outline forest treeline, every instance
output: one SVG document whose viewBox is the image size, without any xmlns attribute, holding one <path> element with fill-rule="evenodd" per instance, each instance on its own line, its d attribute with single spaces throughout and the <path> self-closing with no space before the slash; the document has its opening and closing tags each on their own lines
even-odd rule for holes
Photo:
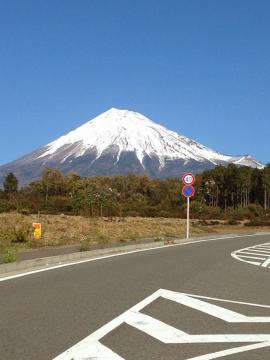
<svg viewBox="0 0 270 360">
<path fill-rule="evenodd" d="M 95 217 L 99 216 L 106 217 L 142 216 L 153 217 L 185 217 L 186 202 L 181 194 L 182 184 L 181 179 L 173 178 L 163 180 L 130 174 L 126 176 L 96 177 L 86 178 L 74 173 L 64 176 L 58 169 L 46 168 L 40 180 L 33 182 L 26 186 L 20 188 L 17 179 L 13 173 L 7 174 L 0 192 L 0 212 L 16 211 L 25 214 L 35 213 L 52 214 L 65 214 Z M 265 216 L 270 207 L 270 163 L 262 170 L 232 165 L 226 167 L 218 166 L 214 169 L 205 171 L 201 174 L 197 175 L 195 184 L 196 194 L 191 203 L 191 216 L 195 218 L 223 218 L 234 217 L 239 219 Z"/>
</svg>

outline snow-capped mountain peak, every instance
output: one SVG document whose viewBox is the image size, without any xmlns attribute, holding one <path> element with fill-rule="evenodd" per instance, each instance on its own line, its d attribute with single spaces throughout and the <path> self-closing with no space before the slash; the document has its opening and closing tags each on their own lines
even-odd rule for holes
<svg viewBox="0 0 270 360">
<path fill-rule="evenodd" d="M 265 166 L 249 156 L 230 156 L 219 153 L 189 138 L 169 130 L 137 112 L 113 108 L 96 117 L 45 146 L 10 163 L 0 167 L 0 181 L 9 172 L 13 172 L 20 179 L 21 185 L 40 177 L 45 167 L 59 168 L 65 174 L 75 172 L 83 176 L 118 175 L 124 175 L 132 172 L 137 174 L 146 173 L 151 176 L 163 178 L 180 176 L 186 171 L 200 172 L 219 164 L 226 165 L 232 163 L 240 166 L 244 165 L 252 167 L 262 168 Z"/>
<path fill-rule="evenodd" d="M 122 152 L 130 151 L 135 152 L 137 157 L 143 166 L 143 160 L 146 155 L 150 157 L 154 155 L 158 157 L 161 167 L 164 166 L 165 159 L 190 159 L 200 161 L 206 159 L 215 164 L 220 161 L 227 161 L 230 157 L 216 152 L 188 138 L 169 130 L 153 121 L 141 114 L 136 112 L 111 108 L 111 109 L 94 118 L 83 125 L 47 145 L 47 150 L 38 157 L 40 158 L 49 156 L 51 158 L 58 150 L 64 146 L 75 144 L 79 144 L 67 152 L 63 161 L 70 157 L 78 157 L 83 155 L 90 149 L 95 149 L 97 153 L 96 160 L 101 156 L 104 151 L 111 147 L 117 148 L 117 162 Z"/>
</svg>

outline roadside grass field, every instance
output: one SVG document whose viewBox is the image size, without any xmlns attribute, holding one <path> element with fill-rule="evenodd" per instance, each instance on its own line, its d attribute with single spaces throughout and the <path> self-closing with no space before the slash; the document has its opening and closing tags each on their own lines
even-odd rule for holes
<svg viewBox="0 0 270 360">
<path fill-rule="evenodd" d="M 42 248 L 47 247 L 69 245 L 81 245 L 82 250 L 90 245 L 133 241 L 145 238 L 154 238 L 158 240 L 167 237 L 185 237 L 185 219 L 171 218 L 150 218 L 136 217 L 114 218 L 110 219 L 106 218 L 89 218 L 77 216 L 57 215 L 25 215 L 14 213 L 0 213 L 0 253 L 5 253 L 7 249 L 14 248 L 18 251 L 26 249 Z M 251 226 L 247 227 L 244 221 L 231 224 L 223 220 L 212 220 L 204 221 L 193 219 L 191 221 L 190 236 L 196 236 L 208 234 L 223 234 L 235 232 L 246 232 L 260 228 Z M 39 240 L 34 238 L 34 230 L 32 224 L 37 222 L 42 224 L 42 236 Z M 270 230 L 270 227 L 263 227 L 264 231 Z"/>
</svg>

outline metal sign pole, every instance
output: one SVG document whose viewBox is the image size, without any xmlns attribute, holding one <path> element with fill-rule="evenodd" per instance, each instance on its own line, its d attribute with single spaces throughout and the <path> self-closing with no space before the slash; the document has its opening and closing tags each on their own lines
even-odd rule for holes
<svg viewBox="0 0 270 360">
<path fill-rule="evenodd" d="M 189 225 L 190 210 L 190 199 L 191 198 L 187 197 L 187 241 L 189 238 L 189 227 L 190 223 Z"/>
<path fill-rule="evenodd" d="M 182 181 L 184 185 L 182 189 L 182 195 L 187 198 L 187 217 L 186 232 L 186 236 L 187 240 L 189 239 L 190 225 L 190 197 L 193 197 L 195 194 L 195 190 L 193 186 L 193 185 L 195 181 L 195 176 L 191 173 L 187 173 L 182 177 Z"/>
</svg>

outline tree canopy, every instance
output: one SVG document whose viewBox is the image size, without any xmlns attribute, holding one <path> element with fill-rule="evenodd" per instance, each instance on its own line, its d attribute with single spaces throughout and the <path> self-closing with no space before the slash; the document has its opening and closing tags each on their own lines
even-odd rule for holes
<svg viewBox="0 0 270 360">
<path fill-rule="evenodd" d="M 159 179 L 152 179 L 147 176 L 139 176 L 132 174 L 126 176 L 98 177 L 82 177 L 75 173 L 71 173 L 65 176 L 57 169 L 47 168 L 40 179 L 18 190 L 18 182 L 13 172 L 7 175 L 4 182 L 4 191 L 0 193 L 0 211 L 14 210 L 29 213 L 41 212 L 55 214 L 62 213 L 87 216 L 140 216 L 163 217 L 184 217 L 186 202 L 181 193 L 182 183 L 181 179 L 171 178 L 163 180 Z M 191 202 L 191 217 L 226 217 L 231 211 L 244 216 L 249 216 L 250 212 L 267 212 L 270 207 L 270 166 L 269 164 L 262 170 L 232 165 L 226 167 L 218 166 L 212 170 L 208 170 L 196 176 L 195 189 L 197 194 Z"/>
</svg>

